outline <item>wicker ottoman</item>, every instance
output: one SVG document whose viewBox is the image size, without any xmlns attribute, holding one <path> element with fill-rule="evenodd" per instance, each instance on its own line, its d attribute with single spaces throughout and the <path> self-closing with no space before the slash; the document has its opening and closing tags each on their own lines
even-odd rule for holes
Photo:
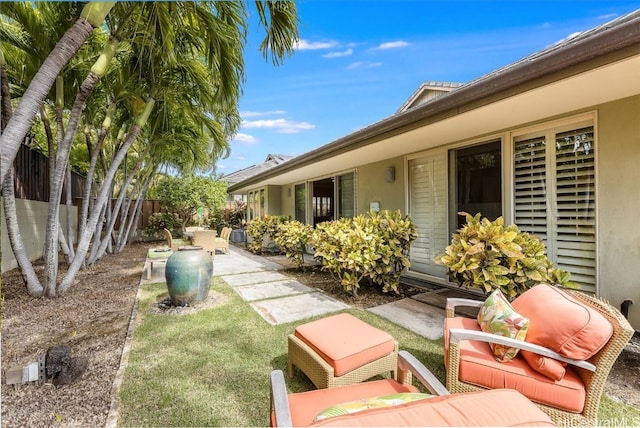
<svg viewBox="0 0 640 428">
<path fill-rule="evenodd" d="M 394 379 L 396 378 L 398 344 L 391 335 L 368 324 L 351 315 L 344 313 L 331 316 L 298 326 L 293 334 L 288 336 L 288 371 L 291 378 L 294 374 L 294 367 L 298 367 L 314 384 L 318 389 L 358 383 L 377 375 L 389 371 Z"/>
</svg>

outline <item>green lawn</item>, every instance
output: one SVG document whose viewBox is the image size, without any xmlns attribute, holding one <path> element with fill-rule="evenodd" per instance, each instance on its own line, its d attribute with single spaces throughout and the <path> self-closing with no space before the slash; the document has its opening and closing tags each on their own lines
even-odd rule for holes
<svg viewBox="0 0 640 428">
<path fill-rule="evenodd" d="M 214 277 L 211 292 L 221 294 L 219 306 L 194 313 L 174 316 L 153 313 L 149 308 L 168 294 L 165 283 L 144 285 L 139 306 L 136 326 L 126 370 L 120 393 L 121 403 L 118 426 L 269 426 L 269 373 L 274 369 L 287 370 L 287 335 L 292 333 L 298 323 L 275 326 L 268 324 L 219 277 Z M 350 309 L 349 313 L 389 333 L 397 339 L 401 349 L 409 351 L 427 366 L 444 384 L 443 350 L 442 341 L 431 341 L 364 310 Z M 605 398 L 600 411 L 604 426 L 617 421 L 640 421 L 640 409 L 623 405 Z M 298 371 L 293 379 L 287 379 L 289 392 L 313 389 L 313 385 Z"/>
</svg>

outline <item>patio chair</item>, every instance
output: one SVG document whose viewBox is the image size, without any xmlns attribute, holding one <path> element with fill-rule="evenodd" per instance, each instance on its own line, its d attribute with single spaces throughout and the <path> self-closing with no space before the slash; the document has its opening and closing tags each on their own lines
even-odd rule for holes
<svg viewBox="0 0 640 428">
<path fill-rule="evenodd" d="M 192 245 L 190 244 L 192 243 L 188 240 L 182 239 L 174 239 L 171 233 L 166 227 L 163 231 L 164 236 L 167 241 L 167 245 L 171 248 L 172 251 L 177 251 L 180 246 Z"/>
<path fill-rule="evenodd" d="M 215 254 L 215 249 L 221 249 L 225 254 L 229 254 L 229 240 L 232 229 L 228 227 L 223 227 L 221 231 L 220 236 L 215 239 L 215 247 L 214 252 Z"/>
<path fill-rule="evenodd" d="M 195 230 L 193 233 L 193 245 L 202 247 L 206 251 L 210 253 L 214 257 L 215 255 L 216 243 L 217 235 L 217 231 L 213 230 Z"/>
<path fill-rule="evenodd" d="M 270 426 L 284 427 L 313 426 L 521 426 L 553 426 L 551 419 L 519 392 L 509 389 L 496 390 L 462 394 L 451 394 L 426 367 L 407 351 L 400 351 L 397 360 L 398 380 L 389 378 L 335 387 L 288 394 L 283 372 L 279 370 L 272 370 L 270 377 Z M 411 383 L 414 376 L 430 395 L 422 393 Z"/>
<path fill-rule="evenodd" d="M 512 308 L 520 315 L 529 319 L 529 327 L 524 341 L 482 331 L 476 319 L 455 316 L 455 308 L 461 306 L 482 307 L 484 302 L 465 299 L 448 299 L 444 326 L 445 346 L 446 386 L 453 393 L 467 392 L 498 388 L 515 388 L 535 403 L 560 426 L 596 425 L 600 402 L 606 380 L 615 361 L 635 331 L 617 309 L 599 299 L 575 290 L 565 290 L 545 284 L 539 284 L 524 293 L 512 302 Z M 490 343 L 502 345 L 520 350 L 510 362 L 498 362 L 494 356 Z"/>
</svg>

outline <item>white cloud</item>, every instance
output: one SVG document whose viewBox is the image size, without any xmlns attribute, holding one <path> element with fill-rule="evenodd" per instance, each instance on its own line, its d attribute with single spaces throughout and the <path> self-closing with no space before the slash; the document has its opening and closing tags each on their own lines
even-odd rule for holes
<svg viewBox="0 0 640 428">
<path fill-rule="evenodd" d="M 606 14 L 598 16 L 597 18 L 601 20 L 611 20 L 617 17 L 619 15 L 616 13 L 608 13 L 610 14 Z"/>
<path fill-rule="evenodd" d="M 353 63 L 346 67 L 347 70 L 362 69 L 373 68 L 382 66 L 383 62 L 366 62 L 358 61 Z"/>
<path fill-rule="evenodd" d="M 246 111 L 240 112 L 241 117 L 245 118 L 265 116 L 277 114 L 284 114 L 287 112 L 283 110 L 274 110 L 272 111 L 259 112 L 253 111 Z"/>
<path fill-rule="evenodd" d="M 274 120 L 265 120 L 247 121 L 243 121 L 242 127 L 248 129 L 274 129 L 276 132 L 290 134 L 299 132 L 315 128 L 315 125 L 307 122 L 297 122 L 284 119 L 276 119 Z"/>
<path fill-rule="evenodd" d="M 233 140 L 233 141 L 238 142 L 250 144 L 255 144 L 260 143 L 258 139 L 251 135 L 242 133 L 237 133 L 239 134 L 236 134 Z"/>
<path fill-rule="evenodd" d="M 350 48 L 346 50 L 338 52 L 331 52 L 324 55 L 322 55 L 322 57 L 327 58 L 334 58 L 348 56 L 352 55 L 353 51 L 354 50 Z"/>
<path fill-rule="evenodd" d="M 399 48 L 409 46 L 409 43 L 405 41 L 399 40 L 401 41 L 396 41 L 383 43 L 377 46 L 374 50 L 385 50 Z"/>
<path fill-rule="evenodd" d="M 300 39 L 294 46 L 294 49 L 299 50 L 313 50 L 330 49 L 335 47 L 339 44 L 335 41 L 323 42 L 312 42 L 304 39 Z"/>
</svg>

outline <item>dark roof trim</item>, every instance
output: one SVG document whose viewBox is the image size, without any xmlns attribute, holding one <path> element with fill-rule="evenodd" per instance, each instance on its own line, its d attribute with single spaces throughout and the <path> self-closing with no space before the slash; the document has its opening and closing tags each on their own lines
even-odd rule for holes
<svg viewBox="0 0 640 428">
<path fill-rule="evenodd" d="M 285 163 L 254 176 L 249 179 L 230 186 L 229 191 L 242 188 L 301 167 L 375 142 L 376 138 L 424 120 L 501 93 L 549 75 L 628 48 L 640 44 L 640 9 L 629 14 L 557 43 L 541 51 L 470 82 L 450 92 L 405 112 L 396 114 L 353 133 L 294 158 Z M 626 56 L 639 53 L 634 50 Z"/>
</svg>

